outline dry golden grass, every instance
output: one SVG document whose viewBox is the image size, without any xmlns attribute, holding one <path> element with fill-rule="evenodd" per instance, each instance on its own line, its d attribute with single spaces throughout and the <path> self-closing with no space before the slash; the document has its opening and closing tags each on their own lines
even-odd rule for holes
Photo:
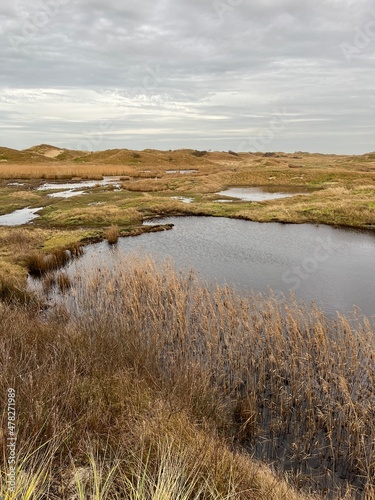
<svg viewBox="0 0 375 500">
<path fill-rule="evenodd" d="M 372 326 L 366 322 L 350 322 L 342 316 L 331 322 L 317 309 L 309 310 L 290 301 L 283 305 L 272 298 L 242 297 L 228 287 L 209 288 L 201 284 L 193 274 L 178 274 L 167 264 L 161 271 L 151 262 L 131 257 L 114 269 L 102 269 L 72 283 L 73 288 L 50 313 L 47 322 L 29 311 L 0 304 L 0 394 L 4 395 L 8 386 L 14 386 L 17 392 L 20 465 L 24 459 L 24 450 L 36 449 L 51 440 L 37 455 L 47 460 L 49 499 L 70 499 L 74 492 L 88 499 L 96 490 L 96 498 L 185 498 L 194 499 L 203 491 L 201 498 L 285 500 L 302 498 L 285 483 L 251 459 L 251 455 L 276 463 L 279 470 L 292 470 L 291 481 L 301 487 L 317 489 L 322 499 L 328 491 L 332 498 L 355 498 L 349 488 L 357 488 L 361 499 L 373 499 L 375 470 L 375 338 Z M 33 465 L 24 470 L 31 478 Z"/>
<path fill-rule="evenodd" d="M 43 252 L 39 251 L 27 254 L 25 257 L 25 264 L 29 272 L 29 273 L 37 275 L 44 274 L 56 269 L 58 269 L 64 266 L 73 258 L 82 255 L 83 251 L 82 245 L 75 241 L 74 243 L 60 247 L 55 248 L 48 252 Z M 59 279 L 58 282 L 60 284 Z"/>
<path fill-rule="evenodd" d="M 61 248 L 62 249 L 57 249 L 53 252 L 46 254 L 41 252 L 29 254 L 26 258 L 26 265 L 28 269 L 31 274 L 39 274 L 59 268 L 65 265 L 69 262 L 70 258 L 69 254 L 66 250 Z"/>
<path fill-rule="evenodd" d="M 22 228 L 2 228 L 1 231 L 0 240 L 2 252 L 5 252 L 5 249 L 13 254 L 21 255 L 26 253 L 29 248 L 35 244 L 39 243 L 39 239 L 40 235 L 36 234 L 33 230 Z M 35 231 L 37 233 L 40 231 Z"/>
<path fill-rule="evenodd" d="M 32 164 L 0 164 L 0 178 L 5 179 L 68 179 L 72 178 L 93 179 L 101 180 L 105 176 L 131 176 L 135 175 L 137 171 L 130 166 L 124 165 L 87 165 L 55 162 L 54 163 L 38 165 Z"/>
<path fill-rule="evenodd" d="M 57 284 L 61 292 L 62 291 L 63 292 L 67 290 L 71 287 L 71 280 L 68 274 L 64 272 L 59 272 L 61 273 L 58 273 L 56 281 L 57 281 Z"/>
<path fill-rule="evenodd" d="M 32 294 L 25 290 L 25 285 L 24 280 L 16 275 L 16 276 L 5 273 L 0 268 L 0 301 L 5 303 L 16 304 L 28 304 L 32 302 L 35 298 Z"/>
<path fill-rule="evenodd" d="M 39 319 L 26 310 L 10 308 L 0 304 L 0 360 L 2 364 L 0 383 L 2 396 L 9 385 L 16 387 L 18 421 L 17 478 L 15 495 L 6 490 L 6 460 L 1 470 L 0 494 L 7 500 L 45 497 L 54 500 L 95 498 L 99 500 L 110 499 L 203 499 L 222 500 L 232 498 L 257 500 L 304 500 L 305 496 L 298 493 L 281 478 L 276 478 L 267 467 L 256 463 L 247 455 L 232 451 L 224 439 L 220 439 L 214 429 L 194 421 L 188 408 L 173 393 L 168 393 L 151 362 L 152 352 L 142 363 L 142 352 L 134 352 L 135 344 L 119 337 L 115 344 L 111 324 L 106 331 L 81 327 L 60 310 L 49 324 Z M 1 455 L 6 458 L 6 434 L 0 434 Z M 2 424 L 7 416 L 2 413 Z"/>
<path fill-rule="evenodd" d="M 351 169 L 344 169 L 341 165 L 325 167 L 324 165 L 316 165 L 310 168 L 306 166 L 298 166 L 295 168 L 291 168 L 283 163 L 269 165 L 253 162 L 228 172 L 223 172 L 223 180 L 227 185 L 234 186 L 268 185 L 273 186 L 301 186 L 322 187 L 337 184 L 346 186 L 350 185 L 354 187 L 358 185 L 368 184 L 375 185 L 375 168 L 367 172 L 360 171 L 360 165 L 353 164 Z"/>
<path fill-rule="evenodd" d="M 12 192 L 12 197 L 23 201 L 32 202 L 39 200 L 40 198 L 37 194 L 30 191 L 15 191 L 17 192 Z"/>
<path fill-rule="evenodd" d="M 346 172 L 355 171 L 365 174 L 375 174 L 375 163 L 373 154 L 358 156 L 346 156 L 311 154 L 302 153 L 290 154 L 281 153 L 275 154 L 254 154 L 242 153 L 238 155 L 234 155 L 223 152 L 209 152 L 200 157 L 192 150 L 161 151 L 153 150 L 136 151 L 126 150 L 115 150 L 101 151 L 89 154 L 76 151 L 64 150 L 62 155 L 56 160 L 52 161 L 44 156 L 46 147 L 51 150 L 51 146 L 42 145 L 23 152 L 19 152 L 3 148 L 3 157 L 9 160 L 0 164 L 0 178 L 23 178 L 27 179 L 42 178 L 52 179 L 77 177 L 86 178 L 100 178 L 104 175 L 117 175 L 135 177 L 150 177 L 164 175 L 166 170 L 197 168 L 201 172 L 208 174 L 228 171 L 233 173 L 236 183 L 242 177 L 247 184 L 267 180 L 267 174 L 272 171 L 277 178 L 276 185 L 281 181 L 277 177 L 309 176 L 311 170 L 323 170 L 329 175 L 336 171 Z M 249 171 L 260 170 L 255 176 Z"/>
<path fill-rule="evenodd" d="M 176 188 L 176 191 L 184 192 L 197 193 L 203 194 L 206 193 L 214 193 L 221 190 L 226 186 L 229 181 L 228 180 L 227 173 L 223 172 L 219 174 L 215 173 L 209 174 L 202 176 L 191 176 L 191 180 L 187 179 L 181 185 Z"/>
<path fill-rule="evenodd" d="M 162 275 L 151 267 L 138 265 L 132 271 L 117 269 L 108 281 L 109 288 L 97 295 L 96 314 L 101 317 L 111 314 L 111 308 L 126 312 L 127 324 L 132 331 L 143 332 L 142 345 L 146 350 L 151 338 L 159 347 L 161 368 L 170 378 L 176 369 L 183 372 L 189 389 L 179 388 L 189 400 L 188 406 L 208 415 L 212 397 L 217 404 L 225 406 L 234 397 L 237 401 L 233 416 L 239 427 L 239 439 L 252 443 L 262 457 L 287 463 L 309 476 L 314 484 L 318 470 L 324 479 L 319 479 L 322 487 L 332 487 L 339 475 L 372 488 L 375 466 L 373 443 L 375 435 L 374 419 L 375 397 L 375 338 L 370 326 L 366 323 L 353 330 L 344 317 L 332 325 L 319 310 L 307 311 L 292 304 L 282 313 L 275 301 L 261 302 L 243 300 L 228 288 L 219 289 L 213 294 L 199 287 L 191 275 L 180 281 L 170 269 Z M 90 292 L 86 289 L 81 298 L 84 304 Z M 203 397 L 207 405 L 204 411 L 200 405 Z M 200 398 L 192 388 L 193 384 L 200 391 Z"/>
<path fill-rule="evenodd" d="M 261 205 L 257 204 L 239 211 L 238 215 L 243 218 L 261 222 L 266 221 L 275 221 L 297 223 L 324 223 L 328 224 L 358 227 L 375 227 L 375 186 L 359 186 L 354 189 L 348 189 L 344 187 L 333 187 L 305 196 L 270 201 Z"/>
<path fill-rule="evenodd" d="M 85 230 L 77 230 L 75 231 L 69 230 L 43 229 L 34 227 L 25 228 L 13 227 L 1 228 L 0 235 L 0 263 L 7 265 L 23 262 L 26 256 L 32 252 L 36 252 L 42 249 L 47 252 L 62 248 L 68 249 L 75 255 L 81 254 L 81 245 L 80 240 L 90 237 L 92 232 Z M 13 266 L 12 273 L 17 270 Z"/>
<path fill-rule="evenodd" d="M 53 211 L 43 217 L 43 224 L 48 225 L 66 226 L 73 227 L 92 226 L 97 227 L 112 224 L 123 226 L 140 223 L 143 218 L 136 208 L 130 208 L 113 205 L 109 204 L 97 206 L 75 207 L 69 208 L 65 207 L 61 210 Z"/>
<path fill-rule="evenodd" d="M 104 235 L 108 242 L 108 243 L 113 244 L 118 243 L 119 233 L 120 235 L 118 226 L 112 226 L 105 230 Z"/>
</svg>

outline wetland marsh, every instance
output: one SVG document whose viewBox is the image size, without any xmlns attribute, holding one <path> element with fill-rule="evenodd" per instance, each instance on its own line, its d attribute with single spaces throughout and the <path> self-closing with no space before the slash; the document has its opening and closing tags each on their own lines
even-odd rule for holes
<svg viewBox="0 0 375 500">
<path fill-rule="evenodd" d="M 77 483 L 76 491 L 86 488 L 70 464 L 72 452 L 86 474 L 106 486 L 114 499 L 119 491 L 133 491 L 133 482 L 160 474 L 159 466 L 179 454 L 179 469 L 194 477 L 193 487 L 211 498 L 266 499 L 369 499 L 374 492 L 375 382 L 374 286 L 375 280 L 375 153 L 356 157 L 300 153 L 278 154 L 148 150 L 136 152 L 124 150 L 90 153 L 62 150 L 52 157 L 46 145 L 19 154 L 5 148 L 0 169 L 0 221 L 26 211 L 38 217 L 19 226 L 0 225 L 0 292 L 1 336 L 0 354 L 3 390 L 10 380 L 19 392 L 19 439 L 23 444 L 18 495 L 21 499 L 32 483 L 36 496 L 52 491 L 56 498 L 69 498 L 64 485 Z M 41 286 L 38 296 L 27 290 L 28 272 L 32 272 Z M 52 308 L 48 293 L 58 289 L 63 300 Z M 259 466 L 255 458 L 272 465 L 278 476 L 265 466 Z M 97 457 L 89 458 L 95 442 Z M 362 311 L 350 314 L 356 304 Z"/>
</svg>

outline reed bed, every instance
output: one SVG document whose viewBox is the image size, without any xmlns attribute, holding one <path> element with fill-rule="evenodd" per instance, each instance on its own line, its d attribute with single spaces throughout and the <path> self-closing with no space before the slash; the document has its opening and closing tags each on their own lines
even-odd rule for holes
<svg viewBox="0 0 375 500">
<path fill-rule="evenodd" d="M 375 337 L 372 325 L 366 320 L 350 321 L 343 316 L 329 321 L 320 310 L 297 304 L 292 299 L 281 304 L 274 297 L 242 296 L 227 286 L 213 287 L 200 282 L 194 273 L 179 273 L 169 264 L 158 266 L 148 259 L 130 256 L 113 268 L 102 267 L 89 275 L 74 277 L 69 292 L 59 296 L 55 307 L 41 317 L 28 308 L 0 302 L 0 398 L 4 396 L 8 387 L 15 387 L 17 397 L 19 458 L 18 493 L 11 497 L 2 485 L 0 493 L 6 500 L 26 498 L 26 486 L 35 487 L 29 498 L 68 499 L 180 499 L 299 500 L 314 492 L 314 498 L 371 500 L 375 496 Z M 0 456 L 6 456 L 6 434 L 0 435 Z M 277 471 L 278 477 L 256 459 L 272 464 Z M 307 493 L 298 493 L 291 485 L 304 489 Z M 0 428 L 6 429 L 4 411 Z M 7 469 L 2 467 L 3 480 Z"/>
<path fill-rule="evenodd" d="M 161 380 L 151 363 L 151 352 L 147 359 L 119 334 L 115 343 L 112 329 L 91 329 L 89 320 L 84 328 L 60 307 L 48 318 L 35 316 L 28 308 L 14 307 L 0 303 L 0 361 L 2 369 L 0 376 L 0 395 L 2 402 L 9 386 L 16 388 L 17 440 L 16 485 L 13 493 L 7 487 L 7 417 L 4 403 L 0 421 L 0 495 L 6 500 L 45 499 L 52 500 L 103 499 L 145 500 L 180 499 L 224 500 L 234 498 L 241 500 L 304 500 L 311 497 L 296 492 L 285 479 L 276 476 L 265 466 L 256 462 L 247 454 L 233 451 L 225 438 L 219 436 L 217 430 L 206 423 L 196 421 L 174 391 L 166 392 Z"/>
<path fill-rule="evenodd" d="M 211 288 L 201 285 L 194 274 L 179 275 L 170 265 L 160 270 L 151 261 L 136 261 L 131 264 L 124 262 L 114 269 L 100 272 L 76 290 L 75 298 L 78 317 L 90 315 L 92 326 L 111 323 L 113 331 L 138 332 L 133 340 L 147 359 L 151 354 L 165 384 L 172 383 L 173 387 L 197 414 L 212 417 L 221 426 L 229 425 L 230 433 L 236 427 L 235 438 L 259 458 L 276 463 L 304 477 L 314 488 L 343 491 L 352 486 L 362 491 L 374 492 L 375 482 L 375 337 L 372 325 L 365 320 L 354 325 L 345 317 L 339 316 L 332 322 L 317 308 L 309 308 L 291 301 L 282 307 L 273 296 L 266 300 L 256 296 L 244 298 L 228 287 Z"/>
<path fill-rule="evenodd" d="M 115 165 L 91 164 L 87 165 L 81 164 L 65 164 L 61 162 L 57 162 L 53 164 L 37 165 L 31 163 L 19 164 L 12 163 L 8 164 L 2 164 L 0 170 L 0 179 L 44 179 L 53 180 L 79 178 L 80 179 L 95 179 L 100 180 L 105 176 L 132 176 L 137 174 L 137 169 L 127 165 Z"/>
</svg>

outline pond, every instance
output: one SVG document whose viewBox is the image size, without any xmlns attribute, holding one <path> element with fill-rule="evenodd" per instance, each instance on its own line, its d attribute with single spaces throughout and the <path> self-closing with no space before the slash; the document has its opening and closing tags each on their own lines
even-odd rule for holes
<svg viewBox="0 0 375 500">
<path fill-rule="evenodd" d="M 236 198 L 242 201 L 252 201 L 257 202 L 291 197 L 297 195 L 307 195 L 307 192 L 301 192 L 301 190 L 291 191 L 290 190 L 284 192 L 280 191 L 279 187 L 274 188 L 268 187 L 259 187 L 247 188 L 234 187 L 215 193 L 221 196 L 227 196 L 232 198 Z M 219 202 L 228 202 L 231 200 L 216 200 Z"/>
<path fill-rule="evenodd" d="M 157 224 L 172 223 L 175 227 L 170 231 L 144 234 L 135 238 L 121 238 L 116 246 L 109 246 L 106 241 L 86 247 L 84 256 L 72 263 L 69 269 L 72 273 L 78 272 L 83 277 L 88 270 L 116 262 L 119 256 L 133 253 L 151 255 L 158 263 L 170 257 L 178 268 L 193 269 L 203 278 L 211 282 L 226 283 L 233 285 L 242 291 L 269 293 L 270 288 L 280 297 L 293 291 L 297 299 L 309 303 L 314 300 L 328 315 L 335 315 L 336 311 L 347 314 L 357 305 L 363 314 L 370 316 L 375 315 L 375 234 L 366 231 L 342 229 L 308 224 L 298 225 L 275 223 L 260 223 L 224 218 L 200 217 L 172 217 L 157 220 Z"/>
<path fill-rule="evenodd" d="M 0 226 L 15 226 L 22 225 L 27 223 L 40 216 L 35 213 L 43 209 L 40 207 L 38 208 L 26 208 L 17 210 L 11 213 L 0 216 Z"/>
</svg>

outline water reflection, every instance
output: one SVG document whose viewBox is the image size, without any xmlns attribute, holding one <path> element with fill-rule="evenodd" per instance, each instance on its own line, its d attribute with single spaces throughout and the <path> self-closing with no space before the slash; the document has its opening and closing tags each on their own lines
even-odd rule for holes
<svg viewBox="0 0 375 500">
<path fill-rule="evenodd" d="M 299 191 L 289 192 L 281 192 L 279 187 L 275 189 L 265 188 L 244 188 L 235 187 L 216 193 L 221 196 L 226 196 L 238 199 L 242 201 L 255 201 L 253 202 L 265 201 L 275 199 L 279 199 L 291 197 L 297 195 L 305 195 L 308 193 Z M 230 201 L 228 200 L 216 200 L 220 202 Z"/>
<path fill-rule="evenodd" d="M 297 225 L 274 223 L 260 223 L 223 218 L 197 217 L 173 217 L 157 220 L 157 223 L 171 223 L 175 225 L 174 230 L 158 233 L 146 234 L 133 238 L 121 238 L 115 252 L 104 242 L 87 247 L 84 256 L 70 265 L 70 272 L 83 275 L 92 268 L 114 264 L 119 255 L 126 255 L 132 252 L 150 254 L 158 263 L 170 257 L 179 268 L 193 269 L 203 278 L 212 282 L 228 283 L 241 290 L 268 293 L 270 288 L 278 294 L 294 292 L 298 300 L 313 301 L 327 313 L 334 314 L 338 311 L 345 313 L 352 311 L 355 305 L 360 307 L 363 313 L 370 316 L 375 314 L 375 235 L 369 232 L 338 229 L 327 226 Z"/>
</svg>

